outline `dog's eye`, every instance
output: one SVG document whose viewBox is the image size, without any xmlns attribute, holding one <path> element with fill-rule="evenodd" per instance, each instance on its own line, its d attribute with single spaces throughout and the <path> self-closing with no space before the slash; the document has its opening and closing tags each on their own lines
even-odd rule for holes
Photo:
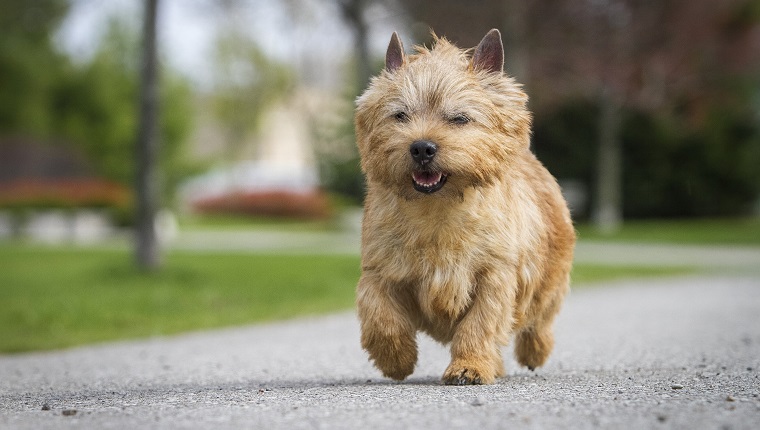
<svg viewBox="0 0 760 430">
<path fill-rule="evenodd" d="M 457 125 L 461 125 L 466 124 L 470 122 L 470 118 L 463 114 L 458 114 L 453 116 L 448 119 L 449 123 Z"/>
<path fill-rule="evenodd" d="M 394 118 L 399 122 L 407 122 L 409 119 L 408 113 L 401 111 L 394 113 Z"/>
</svg>

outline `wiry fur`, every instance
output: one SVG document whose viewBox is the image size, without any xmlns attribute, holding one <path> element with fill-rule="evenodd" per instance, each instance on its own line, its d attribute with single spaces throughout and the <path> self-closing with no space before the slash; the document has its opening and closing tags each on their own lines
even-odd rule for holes
<svg viewBox="0 0 760 430">
<path fill-rule="evenodd" d="M 442 343 L 451 344 L 451 361 L 442 378 L 447 384 L 490 383 L 505 374 L 500 349 L 514 334 L 516 358 L 531 369 L 544 364 L 553 346 L 552 322 L 568 289 L 575 236 L 569 212 L 555 180 L 529 150 L 531 116 L 526 107 L 527 98 L 518 84 L 501 72 L 481 65 L 470 54 L 439 38 L 430 50 L 418 46 L 415 54 L 405 57 L 399 41 L 390 43 L 403 57 L 388 49 L 394 65 L 373 78 L 367 90 L 358 98 L 355 121 L 358 146 L 368 185 L 362 235 L 362 274 L 356 291 L 362 345 L 385 376 L 400 380 L 412 373 L 417 360 L 416 332 L 423 331 Z M 410 143 L 422 139 L 434 142 L 439 147 L 431 168 L 448 173 L 448 180 L 438 193 L 426 194 L 413 189 L 411 176 L 416 164 L 410 155 Z M 464 114 L 470 121 L 464 124 L 450 120 Z M 395 117 L 398 111 L 408 114 L 404 122 Z M 477 50 L 494 48 L 484 45 L 492 31 Z"/>
</svg>

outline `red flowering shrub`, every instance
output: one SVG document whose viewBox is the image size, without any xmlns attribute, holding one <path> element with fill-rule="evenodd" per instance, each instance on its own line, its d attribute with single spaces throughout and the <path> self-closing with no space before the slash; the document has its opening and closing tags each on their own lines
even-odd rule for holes
<svg viewBox="0 0 760 430">
<path fill-rule="evenodd" d="M 304 192 L 272 191 L 264 192 L 246 192 L 230 193 L 219 197 L 200 199 L 193 202 L 192 206 L 195 211 L 202 213 L 220 213 L 263 216 L 281 216 L 303 218 L 327 218 L 330 214 L 330 205 L 327 197 L 322 191 Z"/>
<path fill-rule="evenodd" d="M 36 179 L 26 179 L 0 183 L 0 208 L 19 209 L 88 208 L 111 208 L 122 211 L 132 206 L 132 195 L 130 190 L 119 184 L 103 180 L 87 178 L 87 179 L 48 180 Z"/>
</svg>

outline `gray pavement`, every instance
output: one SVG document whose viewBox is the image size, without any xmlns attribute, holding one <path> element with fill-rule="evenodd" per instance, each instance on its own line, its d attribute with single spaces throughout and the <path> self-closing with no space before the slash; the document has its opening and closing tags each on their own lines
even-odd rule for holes
<svg viewBox="0 0 760 430">
<path fill-rule="evenodd" d="M 353 313 L 146 340 L 115 343 L 55 352 L 0 356 L 0 429 L 123 428 L 388 429 L 420 428 L 637 429 L 758 429 L 760 414 L 760 278 L 751 276 L 711 275 L 662 280 L 616 282 L 600 287 L 574 289 L 556 323 L 557 348 L 546 366 L 533 373 L 517 368 L 506 349 L 508 377 L 491 386 L 460 387 L 442 386 L 438 380 L 447 363 L 448 352 L 422 335 L 419 366 L 408 381 L 397 383 L 381 378 L 359 347 L 358 323 Z"/>
</svg>

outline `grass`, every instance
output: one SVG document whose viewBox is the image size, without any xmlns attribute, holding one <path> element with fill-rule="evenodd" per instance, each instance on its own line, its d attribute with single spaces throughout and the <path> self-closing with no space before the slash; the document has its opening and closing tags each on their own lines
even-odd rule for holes
<svg viewBox="0 0 760 430">
<path fill-rule="evenodd" d="M 753 218 L 723 219 L 667 220 L 626 221 L 618 232 L 608 235 L 602 234 L 595 230 L 593 226 L 586 224 L 577 225 L 580 240 L 592 240 L 661 243 L 755 246 L 760 246 L 760 217 Z"/>
<path fill-rule="evenodd" d="M 760 246 L 760 217 L 752 218 L 706 219 L 650 220 L 636 220 L 626 221 L 618 232 L 611 234 L 603 234 L 597 231 L 593 225 L 586 223 L 576 225 L 580 240 L 685 244 Z M 241 216 L 206 215 L 195 215 L 182 217 L 179 222 L 182 228 L 191 230 L 196 229 L 206 230 L 245 229 L 281 231 L 330 231 L 338 228 L 337 220 L 284 220 L 280 218 L 261 218 Z"/>
<path fill-rule="evenodd" d="M 575 263 L 571 276 L 573 288 L 586 286 L 616 279 L 633 278 L 650 278 L 675 276 L 691 274 L 696 272 L 695 268 L 683 266 L 675 267 L 633 266 L 582 264 Z"/>
<path fill-rule="evenodd" d="M 128 250 L 114 250 L 26 246 L 17 244 L 0 244 L 0 353 L 63 348 L 87 343 L 170 334 L 186 331 L 244 324 L 350 309 L 354 301 L 354 288 L 360 273 L 359 256 L 296 256 L 249 254 L 175 252 L 168 256 L 163 270 L 153 274 L 140 273 L 132 265 Z M 627 277 L 662 276 L 684 273 L 687 269 L 577 265 L 573 273 L 574 284 L 580 284 Z"/>
<path fill-rule="evenodd" d="M 173 253 L 167 260 L 165 269 L 155 274 L 140 273 L 132 267 L 129 253 L 125 251 L 49 249 L 5 246 L 0 249 L 0 351 L 8 352 L 56 348 L 114 339 L 140 337 L 278 319 L 350 308 L 353 303 L 353 289 L 359 274 L 358 258 L 335 256 L 295 256 Z"/>
</svg>

